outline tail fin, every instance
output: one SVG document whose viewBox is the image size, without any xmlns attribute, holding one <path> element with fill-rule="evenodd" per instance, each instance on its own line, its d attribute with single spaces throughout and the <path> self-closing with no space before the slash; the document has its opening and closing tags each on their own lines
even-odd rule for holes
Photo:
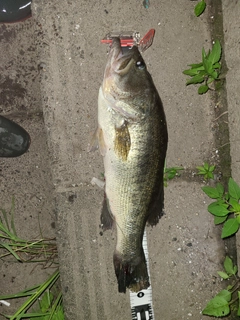
<svg viewBox="0 0 240 320">
<path fill-rule="evenodd" d="M 126 293 L 126 288 L 129 288 L 132 292 L 137 292 L 143 289 L 147 289 L 150 285 L 146 262 L 143 250 L 140 257 L 130 261 L 126 261 L 121 254 L 115 252 L 113 257 L 115 272 L 118 282 L 118 291 L 121 292 Z"/>
</svg>

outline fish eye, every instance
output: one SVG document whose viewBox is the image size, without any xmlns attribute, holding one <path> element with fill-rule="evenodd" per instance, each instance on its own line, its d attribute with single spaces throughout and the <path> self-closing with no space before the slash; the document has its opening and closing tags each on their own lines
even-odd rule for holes
<svg viewBox="0 0 240 320">
<path fill-rule="evenodd" d="M 139 61 L 136 62 L 136 66 L 137 68 L 143 70 L 141 69 L 145 69 L 145 65 L 144 61 L 139 60 Z"/>
</svg>

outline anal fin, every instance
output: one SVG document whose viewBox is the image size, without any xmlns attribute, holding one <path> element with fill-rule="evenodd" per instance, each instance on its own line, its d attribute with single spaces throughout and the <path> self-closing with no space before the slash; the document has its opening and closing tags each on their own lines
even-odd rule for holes
<svg viewBox="0 0 240 320">
<path fill-rule="evenodd" d="M 103 200 L 103 205 L 100 219 L 101 221 L 101 226 L 104 232 L 105 231 L 111 229 L 112 229 L 114 220 L 113 217 L 112 212 L 111 214 L 107 201 L 108 203 L 108 201 L 105 194 L 104 202 Z"/>
</svg>

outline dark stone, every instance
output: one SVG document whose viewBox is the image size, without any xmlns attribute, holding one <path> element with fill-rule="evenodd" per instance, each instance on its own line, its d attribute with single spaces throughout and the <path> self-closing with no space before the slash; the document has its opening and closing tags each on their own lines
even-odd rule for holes
<svg viewBox="0 0 240 320">
<path fill-rule="evenodd" d="M 27 131 L 20 126 L 14 122 L 2 116 L 0 116 L 0 157 L 16 157 L 20 156 L 25 153 L 28 149 L 31 141 L 30 136 Z"/>
<path fill-rule="evenodd" d="M 31 17 L 31 1 L 29 0 L 1 0 L 0 5 L 0 23 L 10 23 L 19 21 L 24 20 L 30 17 Z"/>
</svg>

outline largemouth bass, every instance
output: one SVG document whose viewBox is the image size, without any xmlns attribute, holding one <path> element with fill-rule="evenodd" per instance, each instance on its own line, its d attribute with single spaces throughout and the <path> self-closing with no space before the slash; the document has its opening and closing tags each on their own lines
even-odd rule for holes
<svg viewBox="0 0 240 320">
<path fill-rule="evenodd" d="M 137 47 L 127 48 L 121 48 L 119 37 L 113 39 L 104 75 L 104 79 L 99 91 L 98 106 L 98 124 L 97 135 L 100 151 L 103 157 L 105 173 L 105 197 L 101 217 L 103 230 L 109 229 L 115 226 L 117 233 L 117 243 L 113 258 L 116 276 L 118 281 L 118 292 L 126 292 L 126 287 L 135 292 L 149 287 L 149 278 L 142 243 L 144 229 L 147 222 L 152 226 L 157 224 L 159 219 L 162 214 L 164 197 L 163 174 L 168 138 L 166 120 L 161 100 L 151 77 L 146 68 L 145 63 Z"/>
</svg>

